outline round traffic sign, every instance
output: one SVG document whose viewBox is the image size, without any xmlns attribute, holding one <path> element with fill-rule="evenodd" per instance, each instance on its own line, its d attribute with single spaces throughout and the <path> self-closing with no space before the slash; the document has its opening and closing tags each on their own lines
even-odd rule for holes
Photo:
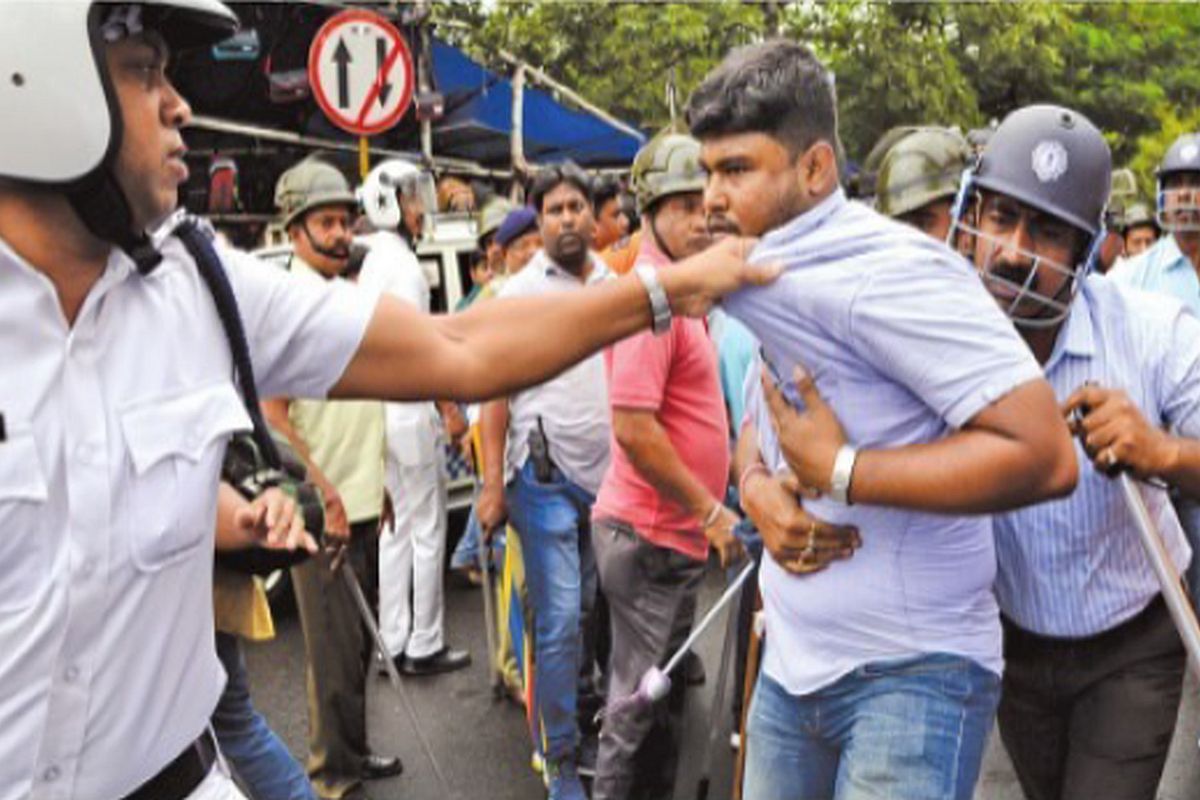
<svg viewBox="0 0 1200 800">
<path fill-rule="evenodd" d="M 411 103 L 415 81 L 412 55 L 402 35 L 389 21 L 376 13 L 364 10 L 348 10 L 333 16 L 318 31 L 309 50 L 308 72 L 315 99 L 330 121 L 347 132 L 363 136 L 379 133 L 395 126 Z"/>
</svg>

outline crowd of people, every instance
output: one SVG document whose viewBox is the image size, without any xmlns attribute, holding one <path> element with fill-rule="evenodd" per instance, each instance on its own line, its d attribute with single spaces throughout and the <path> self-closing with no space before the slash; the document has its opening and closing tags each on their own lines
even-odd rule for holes
<svg viewBox="0 0 1200 800">
<path fill-rule="evenodd" d="M 282 269 L 230 248 L 196 245 L 177 209 L 189 108 L 166 76 L 171 50 L 224 39 L 238 21 L 218 0 L 165 0 L 137 3 L 14 4 L 0 29 L 0 45 L 20 65 L 6 97 L 23 123 L 0 134 L 0 349 L 8 374 L 0 397 L 0 591 L 0 798 L 364 799 L 369 781 L 402 773 L 400 759 L 367 746 L 366 678 L 376 668 L 412 679 L 466 668 L 473 656 L 451 645 L 443 620 L 445 564 L 484 580 L 499 563 L 497 649 L 485 656 L 528 717 L 531 746 L 551 800 L 651 800 L 673 796 L 686 680 L 661 703 L 628 703 L 689 636 L 705 571 L 756 559 L 765 632 L 739 737 L 742 798 L 972 799 L 994 725 L 1030 800 L 1154 798 L 1176 723 L 1188 658 L 1116 476 L 1134 477 L 1177 577 L 1194 598 L 1200 574 L 1192 554 L 1200 524 L 1200 134 L 1183 134 L 1161 160 L 1153 203 L 1114 194 L 1112 155 L 1102 133 L 1076 109 L 1027 105 L 971 138 L 934 122 L 889 133 L 850 196 L 831 72 L 802 44 L 777 39 L 736 49 L 691 93 L 683 120 L 645 143 L 624 180 L 590 175 L 569 162 L 540 168 L 525 185 L 490 198 L 401 159 L 379 163 L 356 189 L 334 164 L 309 156 L 279 177 L 275 200 L 291 253 Z M 265 551 L 288 555 L 305 643 L 309 727 L 307 763 L 296 761 L 254 706 L 240 643 L 273 635 L 261 582 L 217 553 Z M 436 209 L 475 215 L 472 289 L 451 313 L 431 313 L 431 288 L 415 253 Z M 286 481 L 233 482 L 222 466 L 231 437 L 270 430 L 319 494 L 319 531 Z M 469 454 L 478 496 L 456 552 L 447 555 L 446 443 Z M 63 127 L 65 100 L 88 113 Z"/>
</svg>

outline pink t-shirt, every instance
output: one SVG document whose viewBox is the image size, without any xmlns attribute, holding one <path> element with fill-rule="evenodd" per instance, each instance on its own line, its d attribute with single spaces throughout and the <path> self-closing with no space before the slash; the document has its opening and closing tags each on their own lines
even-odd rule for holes
<svg viewBox="0 0 1200 800">
<path fill-rule="evenodd" d="M 610 404 L 614 409 L 653 410 L 682 462 L 715 498 L 724 498 L 729 466 L 729 435 L 727 417 L 720 390 L 715 349 L 702 320 L 674 318 L 670 332 L 659 337 L 648 331 L 625 339 L 604 352 Z M 660 492 L 636 470 L 614 437 L 610 463 L 593 508 L 593 519 L 616 518 L 631 524 L 641 536 L 656 545 L 669 548 L 701 561 L 706 558 L 708 545 L 698 519 L 670 497 Z M 648 237 L 644 237 L 637 262 L 669 268 L 669 262 Z"/>
</svg>

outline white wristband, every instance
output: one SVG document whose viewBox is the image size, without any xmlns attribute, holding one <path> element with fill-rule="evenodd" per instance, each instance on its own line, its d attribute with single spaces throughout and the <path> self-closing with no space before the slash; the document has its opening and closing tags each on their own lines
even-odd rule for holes
<svg viewBox="0 0 1200 800">
<path fill-rule="evenodd" d="M 850 505 L 849 494 L 858 451 L 852 446 L 845 444 L 840 447 L 836 455 L 831 475 L 829 497 L 844 504 Z"/>
</svg>

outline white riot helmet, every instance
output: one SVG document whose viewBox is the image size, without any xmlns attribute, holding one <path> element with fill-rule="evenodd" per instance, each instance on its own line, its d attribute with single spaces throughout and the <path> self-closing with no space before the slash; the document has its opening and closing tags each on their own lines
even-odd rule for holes
<svg viewBox="0 0 1200 800">
<path fill-rule="evenodd" d="M 0 36 L 0 103 L 8 122 L 0 127 L 0 178 L 64 191 L 90 232 L 128 252 L 146 272 L 159 260 L 144 231 L 133 231 L 132 213 L 111 171 L 122 142 L 122 118 L 106 63 L 104 45 L 147 30 L 158 32 L 173 50 L 211 44 L 230 36 L 239 24 L 233 12 L 218 0 L 148 0 L 136 3 L 107 3 L 90 0 L 10 0 L 4 2 Z"/>
<path fill-rule="evenodd" d="M 403 222 L 401 199 L 420 204 L 424 212 L 425 228 L 430 217 L 437 209 L 436 192 L 431 175 L 412 163 L 399 159 L 392 159 L 379 164 L 367 176 L 358 192 L 363 212 L 374 228 L 381 230 L 396 231 Z M 409 232 L 419 237 L 422 232 Z"/>
</svg>

